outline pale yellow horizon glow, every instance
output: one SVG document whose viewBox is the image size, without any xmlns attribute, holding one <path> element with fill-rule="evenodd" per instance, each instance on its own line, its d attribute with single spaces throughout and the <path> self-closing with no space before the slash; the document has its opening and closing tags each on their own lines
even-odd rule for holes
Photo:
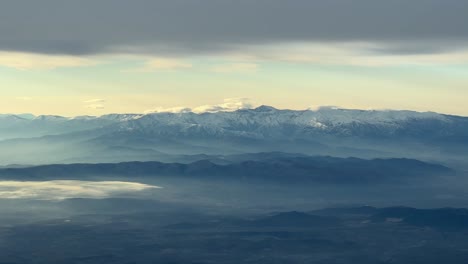
<svg viewBox="0 0 468 264">
<path fill-rule="evenodd" d="M 222 104 L 225 98 L 250 98 L 254 105 L 270 105 L 277 108 L 301 110 L 316 105 L 332 105 L 352 109 L 386 109 L 424 111 L 431 111 L 449 114 L 468 116 L 468 107 L 465 102 L 468 97 L 468 50 L 429 54 L 386 54 L 375 52 L 379 47 L 371 43 L 350 43 L 326 44 L 297 43 L 280 45 L 247 47 L 243 50 L 207 55 L 193 56 L 159 57 L 154 55 L 116 54 L 85 56 L 50 55 L 15 52 L 0 52 L 0 113 L 25 113 L 69 116 L 90 115 L 96 116 L 111 113 L 144 113 L 153 109 L 176 108 L 197 108 Z"/>
<path fill-rule="evenodd" d="M 115 113 L 122 114 L 126 113 L 141 114 L 152 112 L 158 108 L 160 112 L 171 111 L 172 108 L 177 112 L 184 108 L 188 108 L 197 113 L 203 112 L 203 108 L 223 104 L 224 98 L 214 98 L 198 102 L 186 97 L 184 101 L 179 98 L 164 97 L 157 95 L 117 95 L 110 97 L 108 96 L 105 103 L 84 103 L 83 99 L 90 98 L 86 97 L 77 98 L 73 97 L 38 97 L 25 100 L 20 98 L 6 98 L 2 97 L 0 100 L 0 109 L 2 114 L 19 114 L 30 113 L 36 115 L 57 115 L 69 117 L 86 115 L 93 116 L 97 116 Z M 465 101 L 463 98 L 446 98 L 451 102 L 453 107 L 441 106 L 433 105 L 429 100 L 421 102 L 417 105 L 411 104 L 410 100 L 399 101 L 400 104 L 394 103 L 385 104 L 383 100 L 374 104 L 366 104 L 366 100 L 356 97 L 344 98 L 340 100 L 328 100 L 317 95 L 314 100 L 301 97 L 290 97 L 276 98 L 273 96 L 265 96 L 262 98 L 255 98 L 249 99 L 252 108 L 262 105 L 269 105 L 279 109 L 303 110 L 323 106 L 335 106 L 345 109 L 378 110 L 409 110 L 421 112 L 436 112 L 464 116 L 468 116 L 468 112 L 460 111 L 459 105 L 463 105 Z M 288 103 L 293 101 L 296 102 L 294 104 Z"/>
</svg>

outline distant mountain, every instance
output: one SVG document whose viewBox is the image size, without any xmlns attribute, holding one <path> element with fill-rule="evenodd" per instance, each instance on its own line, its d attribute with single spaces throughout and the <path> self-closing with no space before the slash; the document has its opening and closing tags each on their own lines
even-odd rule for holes
<svg viewBox="0 0 468 264">
<path fill-rule="evenodd" d="M 279 151 L 319 155 L 371 157 L 406 157 L 429 160 L 434 159 L 463 159 L 468 153 L 468 118 L 441 114 L 431 112 L 358 110 L 330 108 L 321 108 L 317 110 L 280 110 L 265 105 L 254 109 L 245 109 L 232 112 L 203 113 L 199 114 L 188 112 L 178 113 L 128 114 L 116 114 L 97 117 L 86 116 L 70 118 L 55 116 L 33 116 L 0 115 L 0 140 L 0 159 L 4 165 L 11 163 L 56 163 L 81 161 L 86 162 L 113 162 L 135 160 L 155 160 L 158 153 L 174 155 L 191 155 L 198 154 L 221 155 L 251 152 L 266 152 Z M 62 155 L 63 148 L 68 149 L 66 155 Z M 35 143 L 34 148 L 28 147 Z"/>
<path fill-rule="evenodd" d="M 366 206 L 364 207 L 326 208 L 308 213 L 296 211 L 274 213 L 270 215 L 257 217 L 253 219 L 224 218 L 209 222 L 197 223 L 186 222 L 170 225 L 169 228 L 174 229 L 186 229 L 217 228 L 221 227 L 228 228 L 237 228 L 241 227 L 248 228 L 318 228 L 335 227 L 343 225 L 347 220 L 354 225 L 358 223 L 362 224 L 379 224 L 408 225 L 420 228 L 431 228 L 449 231 L 454 231 L 464 229 L 468 229 L 468 209 L 464 208 L 444 208 L 422 209 L 407 207 L 390 207 L 378 208 Z"/>
<path fill-rule="evenodd" d="M 389 208 L 385 208 L 379 209 L 377 213 L 372 218 L 375 222 L 390 221 L 400 221 L 409 224 L 424 227 L 432 227 L 446 229 L 458 229 L 462 228 L 464 229 L 468 228 L 468 209 L 449 208 L 431 209 L 418 209 L 407 207 L 391 207 Z"/>
<path fill-rule="evenodd" d="M 54 116 L 0 115 L 0 126 L 8 126 L 13 129 L 29 128 L 36 132 L 36 136 L 45 135 L 49 132 L 55 134 L 62 132 L 73 132 L 96 128 L 106 128 L 116 131 L 130 131 L 137 130 L 142 132 L 158 134 L 173 133 L 176 128 L 177 135 L 188 135 L 193 136 L 195 132 L 199 133 L 198 137 L 220 135 L 234 135 L 258 138 L 282 136 L 287 132 L 294 131 L 299 128 L 308 129 L 302 133 L 323 133 L 343 135 L 372 136 L 379 137 L 397 135 L 413 135 L 419 132 L 434 130 L 428 124 L 449 125 L 446 130 L 437 132 L 439 136 L 454 134 L 454 129 L 468 124 L 468 118 L 439 114 L 431 112 L 398 111 L 384 110 L 355 110 L 332 108 L 321 108 L 317 110 L 281 110 L 268 106 L 261 106 L 254 109 L 244 109 L 231 112 L 201 113 L 197 114 L 192 112 L 174 113 L 128 114 L 114 114 L 97 117 L 89 116 L 80 116 L 71 118 Z M 43 125 L 48 126 L 47 130 L 41 129 Z M 410 126 L 414 128 L 410 130 L 405 130 Z"/>
<path fill-rule="evenodd" d="M 362 215 L 366 216 L 372 215 L 377 213 L 379 209 L 375 207 L 369 206 L 360 206 L 356 207 L 344 207 L 326 208 L 312 211 L 311 213 L 314 214 L 318 215 L 337 216 L 358 216 Z"/>
<path fill-rule="evenodd" d="M 188 176 L 193 177 L 226 180 L 264 180 L 272 182 L 291 183 L 298 183 L 313 182 L 347 184 L 355 183 L 366 184 L 380 182 L 399 182 L 411 179 L 428 179 L 428 177 L 450 175 L 454 173 L 451 169 L 440 165 L 425 163 L 420 161 L 407 159 L 382 159 L 366 160 L 354 158 L 312 157 L 293 157 L 289 158 L 281 158 L 246 161 L 221 165 L 213 163 L 207 160 L 198 161 L 191 164 L 151 162 L 138 162 L 91 164 L 46 165 L 26 168 L 8 168 L 0 169 L 0 177 L 4 179 L 44 179 L 57 178 L 62 179 L 73 178 L 82 179 L 88 176 L 110 177 L 117 176 L 135 177 L 140 176 L 162 176 L 183 177 Z"/>
<path fill-rule="evenodd" d="M 364 219 L 369 219 L 372 223 L 378 223 L 405 224 L 421 227 L 427 227 L 448 230 L 468 229 L 468 209 L 462 208 L 446 208 L 424 209 L 420 209 L 409 207 L 399 206 L 401 207 L 393 207 L 379 208 L 368 206 L 362 206 L 358 207 L 327 208 L 309 212 L 314 215 L 329 216 L 341 218 L 347 218 L 350 216 L 360 216 Z"/>
</svg>

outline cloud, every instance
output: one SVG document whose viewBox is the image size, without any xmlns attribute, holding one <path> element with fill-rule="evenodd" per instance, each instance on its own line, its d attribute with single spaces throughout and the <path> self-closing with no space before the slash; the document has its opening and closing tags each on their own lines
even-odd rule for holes
<svg viewBox="0 0 468 264">
<path fill-rule="evenodd" d="M 307 110 L 314 111 L 327 111 L 331 110 L 346 109 L 338 106 L 326 106 L 318 105 L 314 105 L 308 108 L 307 109 Z"/>
<path fill-rule="evenodd" d="M 257 64 L 253 63 L 231 63 L 227 64 L 223 64 L 212 68 L 211 70 L 218 73 L 254 73 L 258 70 L 259 66 Z"/>
<path fill-rule="evenodd" d="M 104 99 L 90 99 L 82 102 L 85 103 L 85 108 L 97 110 L 104 109 L 105 107 L 104 103 L 107 101 Z"/>
<path fill-rule="evenodd" d="M 179 70 L 190 69 L 194 66 L 190 62 L 183 60 L 175 58 L 153 58 L 151 59 L 147 59 L 143 66 L 136 68 L 125 70 L 123 72 L 143 72 L 150 73 L 148 72 L 167 71 L 172 71 Z M 144 57 L 140 56 L 134 56 L 137 60 L 145 59 Z"/>
<path fill-rule="evenodd" d="M 44 181 L 40 182 L 32 181 L 0 181 L 0 199 L 27 199 L 50 200 L 60 200 L 72 198 L 104 198 L 132 192 L 138 192 L 150 189 L 161 188 L 159 187 L 140 183 L 130 182 L 108 181 L 86 181 L 64 180 L 58 180 L 56 181 Z"/>
<path fill-rule="evenodd" d="M 83 101 L 83 102 L 88 104 L 95 103 L 103 103 L 107 101 L 104 99 L 91 99 L 89 100 Z"/>
<path fill-rule="evenodd" d="M 106 107 L 102 104 L 91 104 L 89 105 L 85 105 L 85 107 L 89 109 L 93 109 L 98 110 L 103 109 Z"/>
<path fill-rule="evenodd" d="M 244 109 L 249 109 L 253 108 L 253 105 L 248 98 L 230 98 L 228 99 L 224 99 L 224 101 L 222 104 L 212 105 L 205 105 L 197 107 L 192 110 L 195 113 L 216 112 L 220 112 L 223 111 L 227 112 L 239 110 Z"/>
<path fill-rule="evenodd" d="M 64 67 L 82 67 L 92 65 L 95 63 L 89 59 L 74 56 L 62 55 L 52 55 L 54 56 L 37 54 L 18 52 L 0 52 L 0 66 L 1 66 L 23 70 L 47 70 L 59 68 Z"/>
<path fill-rule="evenodd" d="M 418 53 L 422 50 L 429 53 L 438 53 L 466 46 L 468 37 L 468 0 L 394 0 L 390 1 L 358 0 L 349 1 L 341 0 L 255 0 L 202 0 L 196 1 L 174 0 L 99 0 L 64 1 L 60 0 L 16 0 L 2 2 L 0 13 L 0 50 L 55 54 L 81 55 L 109 53 L 193 54 L 209 54 L 243 49 L 247 47 L 300 42 L 326 43 L 359 42 L 379 43 L 386 47 L 380 52 L 391 53 Z"/>
<path fill-rule="evenodd" d="M 197 113 L 203 113 L 226 112 L 230 112 L 243 109 L 250 109 L 254 107 L 254 105 L 249 98 L 229 98 L 224 100 L 224 102 L 220 104 L 210 105 L 204 105 L 193 108 L 184 107 L 180 107 L 164 108 L 160 107 L 153 109 L 145 111 L 146 114 L 157 113 L 186 113 L 190 112 Z"/>
<path fill-rule="evenodd" d="M 412 65 L 442 65 L 465 64 L 468 62 L 468 48 L 442 53 L 426 53 L 422 52 L 409 54 L 399 53 L 388 54 L 379 50 L 381 46 L 373 43 L 361 42 L 352 43 L 328 44 L 329 45 L 304 43 L 286 44 L 273 46 L 253 47 L 243 53 L 232 53 L 230 59 L 240 58 L 247 60 L 258 62 L 267 61 L 316 64 L 333 65 L 343 65 L 372 67 L 387 66 Z"/>
<path fill-rule="evenodd" d="M 162 107 L 158 107 L 153 109 L 147 110 L 144 112 L 145 114 L 158 113 L 185 113 L 192 112 L 192 110 L 191 108 L 183 107 L 174 107 L 166 108 Z"/>
<path fill-rule="evenodd" d="M 192 64 L 189 63 L 181 60 L 172 59 L 168 59 L 158 58 L 160 59 L 155 59 L 148 61 L 145 68 L 148 70 L 168 70 L 185 69 L 192 68 Z"/>
</svg>

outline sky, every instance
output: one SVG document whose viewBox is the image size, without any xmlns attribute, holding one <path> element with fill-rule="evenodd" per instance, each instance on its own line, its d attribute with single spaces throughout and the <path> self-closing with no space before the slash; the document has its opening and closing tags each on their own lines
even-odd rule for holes
<svg viewBox="0 0 468 264">
<path fill-rule="evenodd" d="M 0 15 L 0 113 L 25 113 L 73 116 L 80 115 L 100 115 L 108 113 L 139 113 L 159 111 L 172 111 L 246 108 L 264 104 L 279 108 L 302 109 L 324 105 L 364 109 L 406 109 L 420 111 L 431 111 L 468 116 L 468 40 L 468 0 L 394 0 L 390 1 L 362 0 L 186 0 L 87 0 L 75 1 L 53 0 L 3 0 Z"/>
</svg>

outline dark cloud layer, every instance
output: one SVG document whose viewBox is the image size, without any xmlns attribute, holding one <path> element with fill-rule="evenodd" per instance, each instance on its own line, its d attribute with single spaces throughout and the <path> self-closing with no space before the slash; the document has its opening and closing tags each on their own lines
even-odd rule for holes
<svg viewBox="0 0 468 264">
<path fill-rule="evenodd" d="M 402 53 L 435 52 L 455 48 L 465 47 L 468 36 L 468 0 L 296 0 L 82 0 L 78 1 L 66 0 L 3 0 L 0 7 L 0 50 L 28 51 L 55 54 L 81 54 L 110 53 L 119 51 L 138 52 L 152 52 L 161 54 L 176 53 L 194 53 L 213 52 L 239 48 L 245 45 L 269 44 L 307 41 L 319 42 L 364 41 L 386 43 L 386 47 L 377 52 Z"/>
</svg>

